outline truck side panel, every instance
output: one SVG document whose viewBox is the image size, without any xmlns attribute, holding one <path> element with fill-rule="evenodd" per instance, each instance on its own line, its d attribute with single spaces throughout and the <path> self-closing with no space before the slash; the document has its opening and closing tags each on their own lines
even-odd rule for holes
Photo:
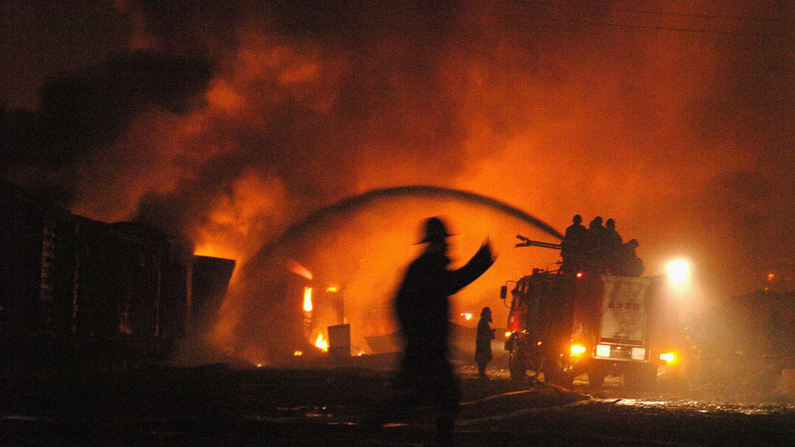
<svg viewBox="0 0 795 447">
<path fill-rule="evenodd" d="M 634 278 L 610 276 L 603 276 L 604 288 L 601 319 L 600 342 L 625 344 L 643 346 L 646 341 L 646 314 L 647 310 L 646 293 L 650 283 L 644 278 Z"/>
<path fill-rule="evenodd" d="M 602 308 L 602 297 L 604 293 L 604 284 L 600 275 L 587 275 L 577 279 L 576 292 L 574 301 L 572 342 L 584 345 L 591 348 L 595 347 L 599 339 Z"/>
</svg>

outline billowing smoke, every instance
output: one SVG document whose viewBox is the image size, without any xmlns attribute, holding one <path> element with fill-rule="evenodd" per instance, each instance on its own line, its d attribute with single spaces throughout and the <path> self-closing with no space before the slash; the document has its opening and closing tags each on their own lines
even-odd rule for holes
<svg viewBox="0 0 795 447">
<path fill-rule="evenodd" d="M 20 62 L 4 102 L 3 176 L 49 196 L 79 215 L 110 221 L 134 219 L 156 225 L 191 241 L 199 254 L 236 258 L 241 266 L 293 224 L 321 208 L 374 189 L 416 184 L 441 186 L 476 192 L 519 207 L 562 231 L 573 215 L 613 217 L 625 239 L 638 238 L 648 274 L 660 274 L 669 257 L 683 255 L 694 261 L 701 285 L 687 306 L 703 307 L 762 286 L 771 271 L 780 279 L 793 275 L 793 206 L 795 87 L 791 81 L 795 38 L 791 26 L 795 6 L 766 0 L 727 3 L 671 1 L 622 2 L 382 1 L 165 2 L 132 0 L 113 2 L 114 8 L 47 6 L 51 2 L 21 2 L 14 17 L 44 17 L 23 26 L 2 26 L 16 34 L 2 43 Z M 511 249 L 515 222 L 477 207 L 402 200 L 364 212 L 369 230 L 343 237 L 365 217 L 353 216 L 324 235 L 356 249 L 339 258 L 340 245 L 320 237 L 294 253 L 301 263 L 327 265 L 335 257 L 345 278 L 398 268 L 411 255 L 411 238 L 421 217 L 445 212 L 473 234 L 462 246 L 463 257 L 487 235 L 502 238 L 503 256 Z M 46 78 L 37 110 L 17 111 L 24 86 Z M 67 42 L 45 74 L 34 50 Z M 88 15 L 95 26 L 77 38 L 63 39 Z M 346 297 L 364 303 L 371 291 L 349 283 Z M 518 275 L 537 265 L 527 262 L 500 273 Z M 509 277 L 482 278 L 493 290 Z M 544 253 L 533 262 L 554 262 L 554 254 Z M 352 267 L 363 258 L 376 267 Z"/>
</svg>

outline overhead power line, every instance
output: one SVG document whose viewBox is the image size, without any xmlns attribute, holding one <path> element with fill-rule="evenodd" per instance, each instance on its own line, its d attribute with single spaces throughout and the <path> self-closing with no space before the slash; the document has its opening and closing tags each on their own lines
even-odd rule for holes
<svg viewBox="0 0 795 447">
<path fill-rule="evenodd" d="M 618 28 L 639 29 L 680 32 L 709 34 L 732 35 L 744 35 L 748 33 L 715 29 L 674 27 L 653 25 L 643 25 L 623 23 L 569 19 L 559 19 L 545 16 L 544 20 L 569 23 L 595 26 L 614 27 Z M 764 34 L 773 37 L 776 35 L 770 34 Z"/>
<path fill-rule="evenodd" d="M 577 4 L 573 4 L 556 1 L 549 1 L 529 0 L 524 3 L 531 5 L 538 5 L 553 6 L 562 8 L 604 11 L 619 12 L 637 14 L 687 18 L 719 20 L 750 21 L 779 23 L 780 19 L 769 18 L 765 17 L 740 16 L 716 14 L 694 13 L 685 13 L 654 10 L 625 8 L 619 8 L 600 6 L 600 3 Z"/>
<path fill-rule="evenodd" d="M 719 28 L 720 23 L 706 22 L 704 20 L 719 20 L 744 21 L 752 23 L 758 23 L 781 24 L 782 20 L 744 16 L 738 16 L 692 13 L 685 13 L 619 8 L 602 7 L 592 4 L 574 4 L 552 1 L 537 1 L 529 0 L 520 4 L 512 5 L 503 12 L 492 11 L 488 14 L 506 17 L 519 17 L 539 22 L 555 22 L 618 28 L 665 31 L 685 33 L 742 36 L 747 36 L 751 35 L 763 37 L 780 38 L 785 37 L 778 33 L 778 29 L 740 30 Z M 641 17 L 619 17 L 609 20 L 605 16 L 591 19 L 584 14 L 578 14 L 568 15 L 564 12 L 556 14 L 556 10 L 572 9 L 583 11 L 629 13 L 643 16 L 654 15 L 662 17 L 697 19 L 699 23 L 689 26 L 685 26 L 649 23 Z"/>
</svg>

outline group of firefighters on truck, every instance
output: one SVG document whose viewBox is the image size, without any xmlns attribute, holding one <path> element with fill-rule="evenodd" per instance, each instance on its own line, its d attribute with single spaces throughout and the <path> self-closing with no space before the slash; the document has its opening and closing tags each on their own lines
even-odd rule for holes
<svg viewBox="0 0 795 447">
<path fill-rule="evenodd" d="M 640 277 L 644 270 L 643 260 L 637 257 L 636 251 L 638 244 L 637 240 L 633 239 L 625 243 L 615 228 L 615 222 L 612 218 L 603 223 L 602 217 L 598 216 L 593 219 L 587 229 L 582 223 L 582 217 L 578 214 L 572 218 L 572 223 L 566 230 L 561 245 L 561 274 L 575 274 L 579 272 L 587 272 L 635 277 Z"/>
</svg>

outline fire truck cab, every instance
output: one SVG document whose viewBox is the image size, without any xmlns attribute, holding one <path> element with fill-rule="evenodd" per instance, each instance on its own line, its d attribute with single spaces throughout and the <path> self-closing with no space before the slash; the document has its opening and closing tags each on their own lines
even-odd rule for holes
<svg viewBox="0 0 795 447">
<path fill-rule="evenodd" d="M 577 375 L 586 374 L 591 386 L 597 387 L 602 385 L 607 375 L 622 376 L 626 387 L 643 388 L 652 385 L 656 379 L 658 366 L 673 358 L 672 346 L 675 340 L 668 329 L 673 317 L 669 304 L 665 298 L 665 281 L 658 277 L 629 277 L 590 273 L 562 274 L 557 271 L 534 269 L 533 274 L 508 283 L 501 288 L 501 299 L 506 300 L 510 291 L 510 308 L 507 326 L 505 348 L 509 353 L 510 376 L 515 379 L 526 378 L 528 369 L 535 371 L 537 377 L 543 372 L 545 381 L 569 387 Z"/>
</svg>

